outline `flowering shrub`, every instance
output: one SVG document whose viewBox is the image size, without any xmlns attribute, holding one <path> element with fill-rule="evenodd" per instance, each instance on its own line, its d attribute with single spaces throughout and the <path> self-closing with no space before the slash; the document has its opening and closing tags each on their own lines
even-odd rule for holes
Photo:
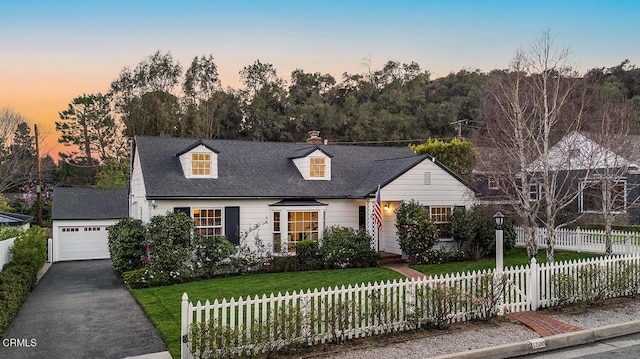
<svg viewBox="0 0 640 359">
<path fill-rule="evenodd" d="M 202 276 L 212 275 L 224 269 L 220 267 L 224 264 L 229 265 L 231 256 L 236 253 L 236 247 L 223 236 L 211 237 L 205 237 L 195 233 L 193 240 L 193 249 L 194 253 L 193 264 L 194 270 Z"/>
<path fill-rule="evenodd" d="M 458 262 L 468 260 L 469 256 L 467 252 L 460 250 L 434 249 L 432 248 L 417 257 L 418 261 L 425 264 L 439 264 L 453 262 Z"/>
<path fill-rule="evenodd" d="M 357 268 L 375 266 L 378 259 L 378 255 L 376 251 L 371 248 L 371 238 L 363 228 L 356 231 L 349 227 L 337 226 L 332 226 L 325 230 L 320 250 L 326 268 Z"/>
<path fill-rule="evenodd" d="M 409 256 L 409 260 L 413 262 L 420 262 L 424 255 L 438 242 L 438 230 L 426 209 L 421 204 L 414 200 L 408 201 L 402 201 L 396 211 L 396 228 L 400 246 L 404 253 Z"/>
<path fill-rule="evenodd" d="M 185 272 L 186 268 L 191 258 L 191 235 L 195 225 L 192 219 L 183 213 L 169 213 L 164 216 L 153 216 L 147 226 L 147 234 L 144 243 L 146 251 L 146 255 L 142 255 L 142 260 L 145 265 L 152 269 L 157 273 Z"/>
</svg>

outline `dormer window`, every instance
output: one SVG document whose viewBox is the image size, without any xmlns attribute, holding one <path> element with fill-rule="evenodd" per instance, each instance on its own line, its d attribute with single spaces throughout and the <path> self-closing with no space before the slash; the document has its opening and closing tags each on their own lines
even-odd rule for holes
<svg viewBox="0 0 640 359">
<path fill-rule="evenodd" d="M 191 153 L 191 166 L 192 172 L 191 170 L 193 176 L 211 176 L 211 153 Z"/>
<path fill-rule="evenodd" d="M 325 176 L 325 158 L 323 157 L 310 157 L 310 177 L 317 178 L 324 178 Z"/>
<path fill-rule="evenodd" d="M 323 149 L 317 145 L 306 146 L 297 150 L 288 157 L 292 160 L 303 178 L 306 180 L 331 180 L 331 176 L 332 156 Z"/>
<path fill-rule="evenodd" d="M 218 155 L 219 151 L 202 141 L 197 141 L 180 152 L 176 154 L 179 159 L 185 178 L 210 178 L 214 179 L 218 178 Z"/>
</svg>

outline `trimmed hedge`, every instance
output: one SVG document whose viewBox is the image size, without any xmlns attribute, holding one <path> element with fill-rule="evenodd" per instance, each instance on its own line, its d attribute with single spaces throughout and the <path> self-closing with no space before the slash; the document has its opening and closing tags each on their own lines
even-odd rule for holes
<svg viewBox="0 0 640 359">
<path fill-rule="evenodd" d="M 37 272 L 44 264 L 46 260 L 47 250 L 47 242 L 44 230 L 38 227 L 34 227 L 22 233 L 17 237 L 11 250 L 12 258 L 0 271 L 0 336 L 5 330 L 22 305 L 29 293 L 35 285 Z"/>
</svg>

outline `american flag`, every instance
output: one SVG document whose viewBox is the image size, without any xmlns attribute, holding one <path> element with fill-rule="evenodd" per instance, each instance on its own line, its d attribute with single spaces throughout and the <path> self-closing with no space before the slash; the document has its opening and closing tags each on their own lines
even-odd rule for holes
<svg viewBox="0 0 640 359">
<path fill-rule="evenodd" d="M 378 228 L 381 228 L 382 224 L 381 200 L 380 197 L 380 186 L 379 184 L 376 194 L 376 198 L 374 204 L 374 217 L 376 224 Z"/>
</svg>

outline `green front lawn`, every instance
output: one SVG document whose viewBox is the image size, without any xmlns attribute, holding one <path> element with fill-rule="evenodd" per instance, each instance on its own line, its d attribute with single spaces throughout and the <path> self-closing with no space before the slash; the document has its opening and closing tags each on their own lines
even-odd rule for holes
<svg viewBox="0 0 640 359">
<path fill-rule="evenodd" d="M 317 288 L 398 279 L 405 278 L 398 273 L 384 268 L 366 268 L 364 269 L 349 269 L 297 272 L 275 273 L 225 277 L 167 286 L 132 290 L 132 294 L 145 311 L 147 315 L 160 332 L 168 346 L 171 354 L 175 359 L 180 356 L 180 346 L 181 298 L 185 291 L 192 302 L 218 299 L 243 297 L 289 291 L 289 292 Z"/>
<path fill-rule="evenodd" d="M 429 275 L 435 275 L 460 272 L 469 272 L 486 269 L 491 269 L 495 268 L 495 258 L 488 258 L 476 261 L 471 260 L 467 261 L 438 264 L 412 265 L 411 267 L 416 270 Z M 524 265 L 528 264 L 528 256 L 525 248 L 515 248 L 504 254 L 504 268 L 520 265 Z M 584 253 L 566 252 L 557 251 L 554 253 L 556 262 L 578 259 L 587 258 L 599 257 L 600 255 Z M 546 254 L 545 250 L 540 250 L 536 256 L 538 263 L 546 263 Z"/>
</svg>

